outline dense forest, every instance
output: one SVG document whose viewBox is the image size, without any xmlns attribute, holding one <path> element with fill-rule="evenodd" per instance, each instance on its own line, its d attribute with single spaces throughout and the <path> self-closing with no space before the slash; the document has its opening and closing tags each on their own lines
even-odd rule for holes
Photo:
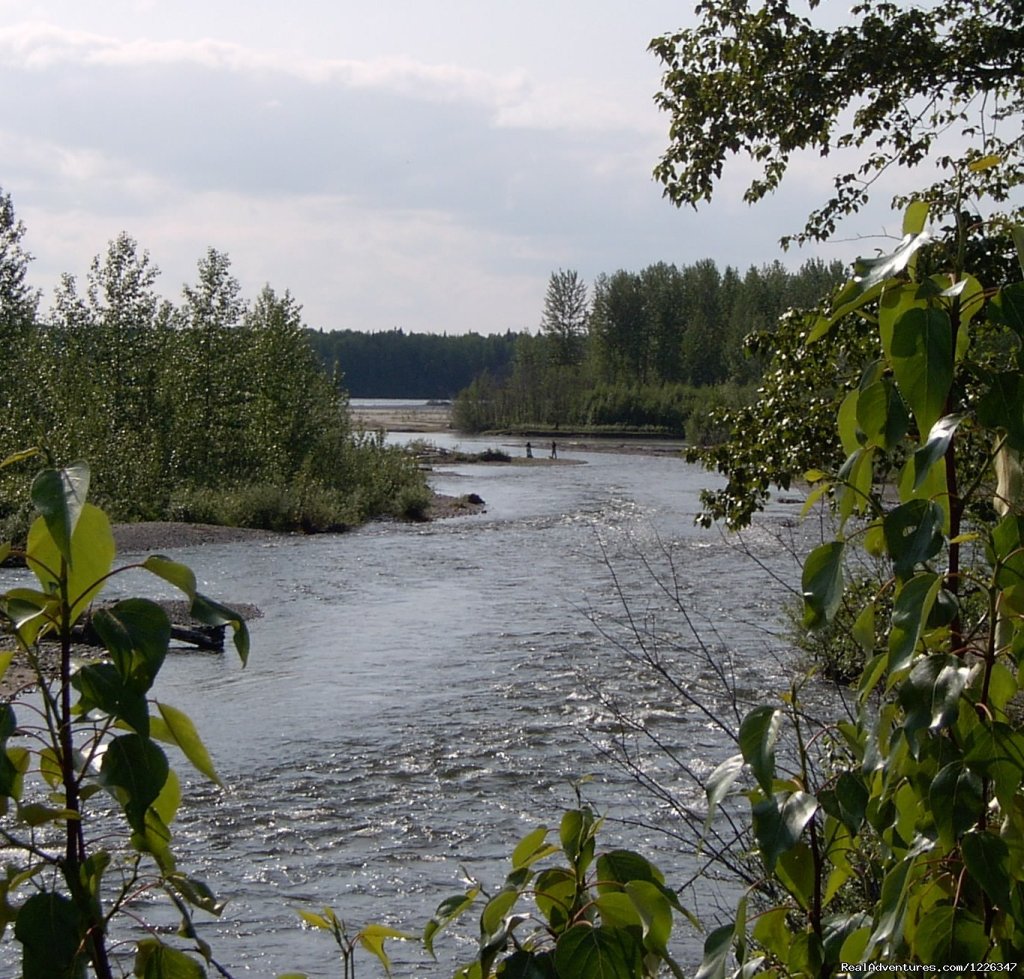
<svg viewBox="0 0 1024 979">
<path fill-rule="evenodd" d="M 396 329 L 391 331 L 369 333 L 358 331 L 309 331 L 309 338 L 314 350 L 332 375 L 337 377 L 350 396 L 356 398 L 451 399 L 483 372 L 502 377 L 507 373 L 513 357 L 518 335 L 511 333 L 484 336 L 474 333 L 456 336 L 409 333 Z"/>
<path fill-rule="evenodd" d="M 508 376 L 481 374 L 458 396 L 453 419 L 462 430 L 635 430 L 709 440 L 719 435 L 709 427 L 709 410 L 716 405 L 734 405 L 748 399 L 762 371 L 762 359 L 750 351 L 747 336 L 773 332 L 780 317 L 789 308 L 811 308 L 845 277 L 842 264 L 811 260 L 794 273 L 778 262 L 740 274 L 731 266 L 721 272 L 712 260 L 681 267 L 659 263 L 637 272 L 623 271 L 599 276 L 590 292 L 576 272 L 560 270 L 551 275 L 538 334 L 520 334 Z"/>
<path fill-rule="evenodd" d="M 741 274 L 731 266 L 721 271 L 711 259 L 680 267 L 659 262 L 636 273 L 623 270 L 600 275 L 589 291 L 576 272 L 559 270 L 551 275 L 538 333 L 451 336 L 403 332 L 309 331 L 309 341 L 323 364 L 352 397 L 455 399 L 454 423 L 464 431 L 573 429 L 662 432 L 704 440 L 716 437 L 707 416 L 713 405 L 732 407 L 747 401 L 762 371 L 762 359 L 751 353 L 745 341 L 750 334 L 773 332 L 782 313 L 790 308 L 810 308 L 845 276 L 842 264 L 810 260 L 795 272 L 776 262 Z"/>
<path fill-rule="evenodd" d="M 309 347 L 299 305 L 289 293 L 279 294 L 267 285 L 251 303 L 242 297 L 227 256 L 211 248 L 198 263 L 196 282 L 184 286 L 178 305 L 160 299 L 155 290 L 159 271 L 132 237 L 122 232 L 91 264 L 83 291 L 73 275 L 64 274 L 47 315 L 39 314 L 40 295 L 25 283 L 30 258 L 21 245 L 25 230 L 8 195 L 0 193 L 0 335 L 7 361 L 0 379 L 0 442 L 5 457 L 31 446 L 41 447 L 58 463 L 85 458 L 93 471 L 93 497 L 119 519 L 167 519 L 311 530 L 342 527 L 377 515 L 421 511 L 430 497 L 423 478 L 402 452 L 385 447 L 379 437 L 350 431 L 346 400 Z M 14 534 L 25 519 L 14 500 L 24 496 L 5 483 L 0 484 L 0 520 Z M 20 479 L 15 465 L 2 473 L 8 482 Z"/>
</svg>

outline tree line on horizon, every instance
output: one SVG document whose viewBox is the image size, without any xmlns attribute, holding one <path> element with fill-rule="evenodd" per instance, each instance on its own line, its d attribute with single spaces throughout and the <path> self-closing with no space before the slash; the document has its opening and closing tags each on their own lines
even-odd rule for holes
<svg viewBox="0 0 1024 979">
<path fill-rule="evenodd" d="M 782 314 L 790 308 L 811 308 L 846 276 L 842 263 L 810 260 L 793 272 L 778 261 L 749 269 L 743 277 L 730 265 L 723 271 L 710 259 L 683 266 L 657 263 L 636 272 L 622 270 L 598 277 L 590 291 L 575 270 L 560 270 L 551 274 L 538 334 L 519 334 L 507 375 L 481 374 L 456 398 L 454 424 L 462 430 L 634 430 L 704 440 L 717 437 L 707 421 L 714 405 L 735 405 L 750 398 L 763 369 L 763 360 L 748 349 L 747 336 L 773 332 Z"/>
</svg>

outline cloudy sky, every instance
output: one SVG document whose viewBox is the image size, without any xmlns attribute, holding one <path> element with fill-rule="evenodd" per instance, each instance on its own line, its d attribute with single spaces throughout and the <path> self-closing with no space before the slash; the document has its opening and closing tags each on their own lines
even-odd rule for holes
<svg viewBox="0 0 1024 979">
<path fill-rule="evenodd" d="M 808 166 L 779 197 L 750 210 L 738 200 L 747 168 L 734 166 L 715 205 L 695 214 L 666 203 L 650 172 L 664 146 L 667 121 L 652 104 L 661 71 L 646 47 L 652 37 L 688 23 L 691 3 L 665 0 L 515 0 L 386 0 L 325 3 L 306 0 L 174 0 L 0 0 L 0 86 L 7 95 L 0 121 L 0 187 L 11 194 L 33 256 L 32 281 L 48 296 L 62 271 L 84 278 L 91 260 L 123 229 L 133 236 L 161 269 L 160 291 L 175 300 L 209 245 L 227 253 L 248 297 L 267 283 L 297 296 L 309 325 L 326 329 L 488 332 L 537 328 L 549 274 L 557 268 L 574 268 L 589 282 L 599 273 L 664 261 L 682 264 L 708 258 L 743 269 L 781 257 L 776 240 L 799 225 L 812 192 L 826 196 L 829 174 Z M 819 252 L 825 259 L 853 257 L 841 244 Z M 783 259 L 797 265 L 812 254 L 800 251 Z"/>
</svg>

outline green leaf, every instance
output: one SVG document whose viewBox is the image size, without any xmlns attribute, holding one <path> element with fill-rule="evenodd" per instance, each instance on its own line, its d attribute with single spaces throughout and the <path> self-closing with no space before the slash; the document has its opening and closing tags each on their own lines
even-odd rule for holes
<svg viewBox="0 0 1024 979">
<path fill-rule="evenodd" d="M 933 908 L 926 913 L 918 925 L 915 941 L 915 953 L 922 962 L 939 963 L 943 965 L 963 965 L 981 962 L 986 959 L 991 948 L 991 943 L 988 931 L 980 920 L 964 909 L 943 903 Z"/>
<path fill-rule="evenodd" d="M 513 852 L 511 860 L 513 869 L 519 869 L 528 867 L 544 857 L 556 852 L 558 848 L 546 842 L 549 831 L 547 826 L 540 826 L 525 837 L 517 846 Z"/>
<path fill-rule="evenodd" d="M 914 485 L 915 491 L 923 483 L 933 465 L 945 456 L 956 430 L 964 416 L 960 415 L 946 415 L 938 420 L 931 428 L 926 443 L 914 453 L 914 470 L 915 474 Z"/>
<path fill-rule="evenodd" d="M 953 349 L 952 328 L 948 314 L 943 310 L 932 308 L 913 308 L 906 311 L 895 324 L 891 357 L 893 369 L 900 392 L 910 407 L 917 422 L 919 432 L 927 433 L 942 414 L 953 379 Z"/>
<path fill-rule="evenodd" d="M 1011 329 L 1020 337 L 1024 338 L 1024 282 L 1016 282 L 1001 287 L 991 301 L 989 308 L 989 318 Z"/>
<path fill-rule="evenodd" d="M 876 286 L 882 285 L 902 272 L 919 249 L 930 240 L 930 236 L 923 231 L 916 234 L 907 233 L 894 251 L 888 254 L 870 258 L 858 258 L 855 263 L 855 275 L 851 284 L 839 298 L 839 302 L 853 303 L 859 296 L 861 304 L 867 302 L 867 294 Z"/>
<path fill-rule="evenodd" d="M 599 889 L 610 884 L 624 885 L 630 882 L 641 881 L 659 885 L 663 882 L 664 878 L 660 871 L 647 859 L 633 851 L 622 849 L 615 849 L 599 855 L 597 862 L 598 884 Z"/>
<path fill-rule="evenodd" d="M 641 974 L 643 954 L 642 946 L 630 931 L 578 925 L 570 929 L 558 939 L 555 951 L 555 965 L 559 979 L 633 979 Z"/>
<path fill-rule="evenodd" d="M 705 785 L 705 790 L 708 801 L 708 811 L 705 823 L 705 832 L 712 822 L 715 811 L 741 773 L 745 762 L 742 754 L 737 754 L 725 760 L 711 773 Z"/>
<path fill-rule="evenodd" d="M 743 758 L 750 767 L 759 784 L 765 793 L 771 793 L 775 774 L 775 749 L 782 718 L 781 712 L 767 705 L 762 705 L 749 712 L 741 723 L 739 734 L 739 743 Z"/>
<path fill-rule="evenodd" d="M 428 953 L 434 958 L 433 942 L 434 937 L 450 923 L 458 918 L 471 907 L 480 893 L 479 888 L 475 887 L 464 893 L 455 895 L 441 902 L 424 929 L 423 942 Z"/>
<path fill-rule="evenodd" d="M 566 868 L 559 867 L 546 870 L 538 876 L 534 886 L 534 898 L 538 908 L 556 932 L 564 928 L 570 919 L 577 890 L 577 882 L 574 874 Z"/>
<path fill-rule="evenodd" d="M 67 592 L 71 607 L 72 621 L 76 620 L 103 588 L 106 578 L 113 566 L 115 548 L 112 531 L 106 513 L 86 502 L 82 507 L 75 524 L 70 548 L 75 560 L 68 563 Z M 39 518 L 30 527 L 26 549 L 26 561 L 47 592 L 60 594 L 60 570 L 62 555 L 43 518 Z"/>
<path fill-rule="evenodd" d="M 96 612 L 92 619 L 92 624 L 107 650 L 111 653 L 115 665 L 126 683 L 131 683 L 136 690 L 143 693 L 149 690 L 163 664 L 171 639 L 171 623 L 165 611 L 157 603 L 143 599 L 128 599 Z"/>
<path fill-rule="evenodd" d="M 843 771 L 838 777 L 833 788 L 817 793 L 820 803 L 825 812 L 837 819 L 854 835 L 859 832 L 864 820 L 870 795 L 868 788 L 862 776 L 854 771 Z"/>
<path fill-rule="evenodd" d="M 187 566 L 161 555 L 151 555 L 144 561 L 142 566 L 147 570 L 178 588 L 191 599 L 196 596 L 196 581 L 195 576 L 191 569 Z"/>
<path fill-rule="evenodd" d="M 943 526 L 944 514 L 942 508 L 933 501 L 916 499 L 900 505 L 884 516 L 883 528 L 887 549 L 893 561 L 896 575 L 905 582 L 911 577 L 918 565 L 929 561 L 941 551 L 944 543 Z"/>
<path fill-rule="evenodd" d="M 134 968 L 134 975 L 140 979 L 206 979 L 206 971 L 199 962 L 182 952 L 154 939 L 144 939 L 138 943 Z"/>
<path fill-rule="evenodd" d="M 235 647 L 243 666 L 247 663 L 250 646 L 248 629 L 244 620 L 238 613 L 228 607 L 198 593 L 194 596 L 190 609 L 191 616 L 206 625 L 217 626 L 226 625 L 232 628 Z"/>
<path fill-rule="evenodd" d="M 902 229 L 904 235 L 917 235 L 923 232 L 928 219 L 929 211 L 929 203 L 918 200 L 910 203 L 904 213 Z"/>
<path fill-rule="evenodd" d="M 83 711 L 96 709 L 124 722 L 140 735 L 149 737 L 149 720 L 148 703 L 144 691 L 140 691 L 136 685 L 126 681 L 113 664 L 107 663 L 85 665 L 72 676 L 72 683 L 81 695 L 80 706 Z"/>
<path fill-rule="evenodd" d="M 1007 908 L 1010 898 L 1011 884 L 1010 853 L 1009 848 L 1004 840 L 993 833 L 984 831 L 966 832 L 961 841 L 961 852 L 968 871 L 975 881 L 985 892 L 996 907 Z"/>
<path fill-rule="evenodd" d="M 972 730 L 965 745 L 964 761 L 972 771 L 991 780 L 994 793 L 1001 806 L 1008 811 L 1013 805 L 1015 796 L 1024 776 L 1024 734 L 1001 722 L 980 725 Z"/>
<path fill-rule="evenodd" d="M 904 731 L 916 755 L 916 733 L 921 730 L 938 731 L 952 724 L 957 718 L 961 696 L 969 678 L 970 671 L 959 658 L 939 655 L 930 655 L 923 658 L 916 663 L 906 681 L 900 686 L 898 699 L 905 712 Z"/>
<path fill-rule="evenodd" d="M 62 470 L 44 470 L 38 474 L 32 484 L 31 495 L 33 503 L 40 512 L 58 552 L 70 565 L 74 565 L 72 545 L 72 538 L 86 500 L 90 479 L 90 470 L 85 462 L 77 462 Z"/>
<path fill-rule="evenodd" d="M 594 838 L 595 822 L 593 814 L 589 809 L 566 810 L 560 824 L 560 842 L 566 857 L 579 876 L 586 870 L 593 858 L 595 842 Z"/>
<path fill-rule="evenodd" d="M 728 924 L 720 927 L 711 932 L 705 941 L 702 960 L 694 979 L 725 979 L 731 972 L 728 967 L 735 931 L 735 924 Z"/>
<path fill-rule="evenodd" d="M 1024 274 L 1024 226 L 1014 224 L 1011 228 L 1011 233 L 1018 256 L 1019 266 Z"/>
<path fill-rule="evenodd" d="M 211 758 L 193 723 L 185 713 L 176 708 L 158 701 L 156 705 L 164 725 L 158 729 L 154 726 L 154 736 L 166 742 L 177 745 L 196 769 L 217 785 L 222 785 L 216 772 Z"/>
<path fill-rule="evenodd" d="M 83 979 L 86 975 L 86 957 L 82 954 L 81 936 L 83 924 L 80 913 L 71 900 L 57 893 L 42 892 L 31 895 L 22 906 L 16 919 L 14 933 L 23 948 L 22 979 Z"/>
<path fill-rule="evenodd" d="M 114 792 L 122 803 L 129 824 L 140 833 L 145 833 L 145 818 L 147 810 L 160 794 L 168 776 L 169 766 L 165 755 L 153 742 L 136 734 L 118 736 L 108 744 L 101 763 L 101 780 L 106 787 Z"/>
<path fill-rule="evenodd" d="M 480 924 L 481 936 L 484 941 L 499 931 L 506 917 L 514 906 L 520 896 L 520 892 L 518 888 L 505 887 L 486 903 L 481 913 Z"/>
<path fill-rule="evenodd" d="M 804 603 L 804 625 L 810 629 L 820 628 L 832 620 L 841 603 L 843 588 L 843 568 L 844 542 L 834 541 L 817 546 L 808 556 L 804 565 L 802 577 L 802 592 Z"/>
<path fill-rule="evenodd" d="M 803 909 L 810 910 L 814 897 L 815 873 L 814 857 L 810 847 L 806 843 L 798 842 L 790 849 L 780 854 L 775 867 L 775 876 Z"/>
<path fill-rule="evenodd" d="M 389 939 L 394 940 L 413 940 L 417 937 L 410 933 L 375 924 L 370 924 L 361 929 L 357 936 L 357 940 L 361 946 L 375 956 L 381 963 L 387 975 L 391 975 L 391 962 L 384 949 L 384 942 Z"/>
<path fill-rule="evenodd" d="M 886 450 L 891 450 L 901 442 L 908 429 L 910 419 L 903 402 L 891 379 L 887 377 L 883 377 L 859 392 L 856 410 L 858 426 L 865 436 L 868 444 L 875 445 Z"/>
<path fill-rule="evenodd" d="M 624 885 L 625 892 L 632 902 L 642 922 L 644 947 L 660 955 L 667 955 L 667 946 L 671 933 L 673 921 L 672 907 L 661 888 L 650 882 L 642 880 L 631 880 Z"/>
<path fill-rule="evenodd" d="M 982 781 L 978 775 L 964 766 L 963 762 L 952 762 L 939 771 L 931 783 L 928 796 L 929 804 L 941 842 L 948 848 L 952 848 L 960 836 L 977 823 L 983 812 L 985 803 Z"/>
<path fill-rule="evenodd" d="M 995 374 L 991 379 L 987 390 L 980 399 L 977 409 L 978 421 L 984 426 L 995 431 L 1006 431 L 1007 446 L 1018 451 L 1024 449 L 1024 379 L 1018 371 Z"/>
<path fill-rule="evenodd" d="M 804 828 L 818 810 L 818 802 L 814 796 L 801 791 L 779 793 L 754 805 L 752 812 L 754 833 L 762 859 L 768 873 L 773 873 L 779 857 L 797 843 Z"/>
<path fill-rule="evenodd" d="M 890 674 L 896 674 L 910 663 L 936 597 L 942 585 L 942 577 L 937 574 L 923 573 L 912 578 L 901 587 L 894 602 L 890 635 L 888 669 Z"/>
</svg>

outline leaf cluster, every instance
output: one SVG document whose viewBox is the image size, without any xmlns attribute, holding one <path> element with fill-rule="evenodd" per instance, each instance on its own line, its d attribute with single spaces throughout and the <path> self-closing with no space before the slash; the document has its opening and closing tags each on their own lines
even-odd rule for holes
<svg viewBox="0 0 1024 979">
<path fill-rule="evenodd" d="M 872 184 L 891 167 L 913 167 L 927 161 L 945 174 L 935 185 L 913 196 L 932 202 L 936 216 L 949 214 L 962 196 L 1004 202 L 1024 179 L 1019 157 L 1024 138 L 1015 122 L 1024 106 L 1024 18 L 1019 4 L 990 0 L 945 0 L 925 7 L 878 0 L 863 0 L 852 9 L 850 23 L 821 27 L 811 19 L 819 3 L 810 3 L 811 17 L 798 14 L 789 0 L 769 0 L 754 8 L 739 0 L 709 1 L 697 5 L 698 26 L 653 39 L 651 49 L 665 67 L 657 104 L 670 115 L 669 145 L 654 172 L 672 203 L 695 206 L 711 198 L 729 157 L 746 156 L 760 169 L 743 196 L 752 203 L 777 190 L 797 151 L 805 151 L 825 157 L 851 150 L 861 162 L 834 177 L 834 196 L 811 212 L 802 231 L 784 238 L 783 244 L 830 238 L 841 218 L 857 211 L 868 201 Z M 1008 164 L 997 171 L 976 170 L 963 177 L 961 155 L 950 147 L 958 138 L 978 148 L 967 160 L 997 155 Z M 956 172 L 957 193 L 950 192 L 950 177 Z"/>
<path fill-rule="evenodd" d="M 199 593 L 192 570 L 166 558 L 153 555 L 137 565 L 114 567 L 115 549 L 110 523 L 104 511 L 88 502 L 91 472 L 84 462 L 61 469 L 46 468 L 33 480 L 31 498 L 38 512 L 22 556 L 39 585 L 13 587 L 0 594 L 0 620 L 5 642 L 16 647 L 2 657 L 1 676 L 17 653 L 31 666 L 42 703 L 37 709 L 31 700 L 0 704 L 0 834 L 9 856 L 0 888 L 0 927 L 11 926 L 23 952 L 23 976 L 81 977 L 89 965 L 99 979 L 114 976 L 107 946 L 107 932 L 130 898 L 161 890 L 182 914 L 182 935 L 192 939 L 199 958 L 167 943 L 155 932 L 138 943 L 135 976 L 201 978 L 213 957 L 192 926 L 193 911 L 220 914 L 221 906 L 206 885 L 180 870 L 173 851 L 171 826 L 180 802 L 180 786 L 161 744 L 177 747 L 198 771 L 219 785 L 212 761 L 190 719 L 179 709 L 153 699 L 151 693 L 167 653 L 172 628 L 161 606 L 144 599 L 122 599 L 94 614 L 91 622 L 105 649 L 104 659 L 72 671 L 72 631 L 111 579 L 133 569 L 148 572 L 179 589 L 188 598 L 192 616 L 208 625 L 230 625 L 242 664 L 249 655 L 247 626 L 235 612 Z M 91 801 L 97 796 L 109 796 L 124 816 L 124 831 L 119 843 L 107 826 L 93 826 L 103 807 Z M 55 675 L 45 666 L 44 647 L 57 645 L 59 665 Z M 40 717 L 27 723 L 19 719 L 23 709 Z M 24 452 L 4 462 L 24 461 Z"/>
</svg>

